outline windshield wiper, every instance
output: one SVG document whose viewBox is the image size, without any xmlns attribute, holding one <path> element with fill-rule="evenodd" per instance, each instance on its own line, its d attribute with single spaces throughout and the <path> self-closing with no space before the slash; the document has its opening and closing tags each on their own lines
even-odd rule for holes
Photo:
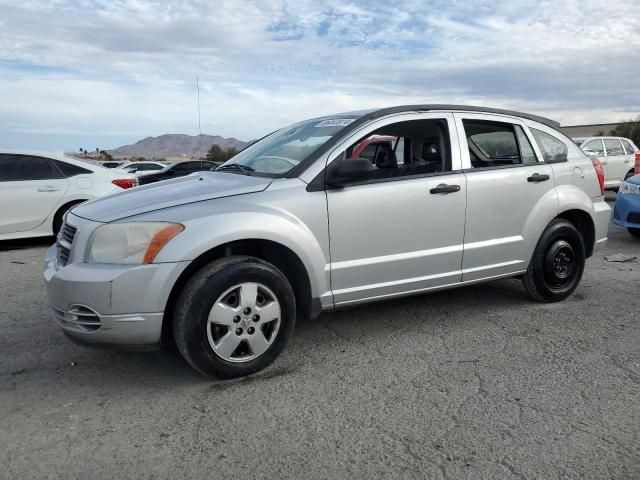
<svg viewBox="0 0 640 480">
<path fill-rule="evenodd" d="M 215 170 L 217 171 L 232 170 L 236 170 L 244 174 L 248 175 L 256 170 L 251 167 L 235 163 L 232 164 L 222 165 Z"/>
</svg>

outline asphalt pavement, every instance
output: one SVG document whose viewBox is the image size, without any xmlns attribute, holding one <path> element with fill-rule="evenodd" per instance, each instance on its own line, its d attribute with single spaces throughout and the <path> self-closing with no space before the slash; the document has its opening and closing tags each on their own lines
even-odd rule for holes
<svg viewBox="0 0 640 480">
<path fill-rule="evenodd" d="M 640 478 L 640 261 L 608 263 L 603 255 L 618 253 L 640 256 L 640 240 L 611 225 L 609 245 L 589 260 L 581 285 L 569 300 L 556 304 L 539 304 L 528 299 L 519 280 L 507 280 L 344 310 L 299 324 L 286 351 L 270 368 L 254 376 L 230 382 L 215 382 L 197 375 L 176 353 L 129 353 L 87 349 L 69 342 L 50 318 L 41 277 L 41 261 L 51 239 L 0 243 L 0 478 L 107 478 L 272 479 L 479 478 L 483 479 Z"/>
</svg>

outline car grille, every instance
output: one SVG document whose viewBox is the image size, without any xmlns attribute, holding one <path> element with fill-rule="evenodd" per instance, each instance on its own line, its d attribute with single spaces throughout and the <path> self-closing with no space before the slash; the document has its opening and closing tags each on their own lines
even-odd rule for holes
<svg viewBox="0 0 640 480">
<path fill-rule="evenodd" d="M 627 221 L 630 223 L 636 223 L 640 224 L 640 213 L 638 212 L 633 212 L 629 214 L 628 217 Z"/>
<path fill-rule="evenodd" d="M 79 305 L 73 305 L 67 312 L 51 307 L 55 319 L 62 327 L 73 330 L 85 332 L 95 331 L 101 327 L 101 320 L 99 314 L 93 310 L 85 306 Z"/>
<path fill-rule="evenodd" d="M 76 232 L 76 228 L 72 226 L 65 223 L 62 227 L 58 235 L 57 240 L 57 261 L 59 266 L 65 266 L 69 259 L 71 249 Z"/>
</svg>

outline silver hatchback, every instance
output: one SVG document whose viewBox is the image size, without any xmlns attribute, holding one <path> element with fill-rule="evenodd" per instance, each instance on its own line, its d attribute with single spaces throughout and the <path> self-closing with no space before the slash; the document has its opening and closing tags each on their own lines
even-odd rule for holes
<svg viewBox="0 0 640 480">
<path fill-rule="evenodd" d="M 511 111 L 451 105 L 416 105 L 335 115 L 303 121 L 277 131 L 250 146 L 214 172 L 204 172 L 135 189 L 80 205 L 68 213 L 57 242 L 48 252 L 43 270 L 53 317 L 71 339 L 88 345 L 105 344 L 146 350 L 174 340 L 185 359 L 202 374 L 225 378 L 249 374 L 269 365 L 285 347 L 297 319 L 317 316 L 320 312 L 345 306 L 455 287 L 506 277 L 521 277 L 528 294 L 538 302 L 562 301 L 577 288 L 587 259 L 606 239 L 610 210 L 603 197 L 603 171 L 597 160 L 591 161 L 551 120 Z"/>
</svg>

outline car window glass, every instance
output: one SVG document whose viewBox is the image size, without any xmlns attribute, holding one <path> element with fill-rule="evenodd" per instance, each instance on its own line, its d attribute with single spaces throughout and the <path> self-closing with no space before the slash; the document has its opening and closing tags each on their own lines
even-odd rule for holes
<svg viewBox="0 0 640 480">
<path fill-rule="evenodd" d="M 89 174 L 93 173 L 92 171 L 75 165 L 57 160 L 53 160 L 55 165 L 62 173 L 66 177 L 70 177 L 82 174 Z"/>
<path fill-rule="evenodd" d="M 341 153 L 341 159 L 337 162 L 348 162 L 356 158 L 366 158 L 372 162 L 373 167 L 367 180 L 376 180 L 405 177 L 428 174 L 434 174 L 451 171 L 451 147 L 447 121 L 443 119 L 431 119 L 400 122 L 384 126 L 358 141 Z M 359 150 L 363 142 L 368 142 L 366 148 Z M 334 161 L 332 168 L 338 166 Z"/>
<path fill-rule="evenodd" d="M 606 150 L 606 156 L 615 156 L 626 155 L 619 140 L 617 139 L 604 139 L 604 143 Z"/>
<path fill-rule="evenodd" d="M 622 139 L 620 139 L 620 140 L 624 147 L 626 151 L 626 154 L 629 155 L 634 154 L 635 150 L 631 144 L 626 140 Z"/>
<path fill-rule="evenodd" d="M 18 181 L 39 180 L 63 178 L 62 174 L 53 164 L 50 160 L 43 157 L 20 155 L 0 155 L 0 181 Z"/>
<path fill-rule="evenodd" d="M 604 148 L 601 139 L 596 139 L 588 142 L 580 148 L 588 155 L 604 156 Z"/>
<path fill-rule="evenodd" d="M 184 162 L 182 163 L 177 165 L 172 169 L 177 173 L 189 173 L 197 171 L 200 169 L 200 162 Z"/>
<path fill-rule="evenodd" d="M 374 143 L 369 143 L 360 153 L 358 156 L 361 158 L 365 158 L 369 160 L 373 163 L 375 159 L 375 155 L 378 147 L 378 145 Z"/>
<path fill-rule="evenodd" d="M 478 120 L 470 120 L 464 119 L 463 124 L 468 146 L 472 168 L 478 168 L 513 165 L 522 163 L 522 161 L 513 125 L 508 123 Z"/>
<path fill-rule="evenodd" d="M 531 131 L 542 153 L 545 162 L 562 162 L 567 161 L 568 155 L 568 147 L 564 142 L 550 134 L 534 128 L 530 128 Z"/>
<path fill-rule="evenodd" d="M 515 125 L 515 129 L 520 149 L 521 156 L 523 163 L 537 163 L 538 161 L 532 146 L 527 137 L 522 127 L 518 125 Z"/>
</svg>

